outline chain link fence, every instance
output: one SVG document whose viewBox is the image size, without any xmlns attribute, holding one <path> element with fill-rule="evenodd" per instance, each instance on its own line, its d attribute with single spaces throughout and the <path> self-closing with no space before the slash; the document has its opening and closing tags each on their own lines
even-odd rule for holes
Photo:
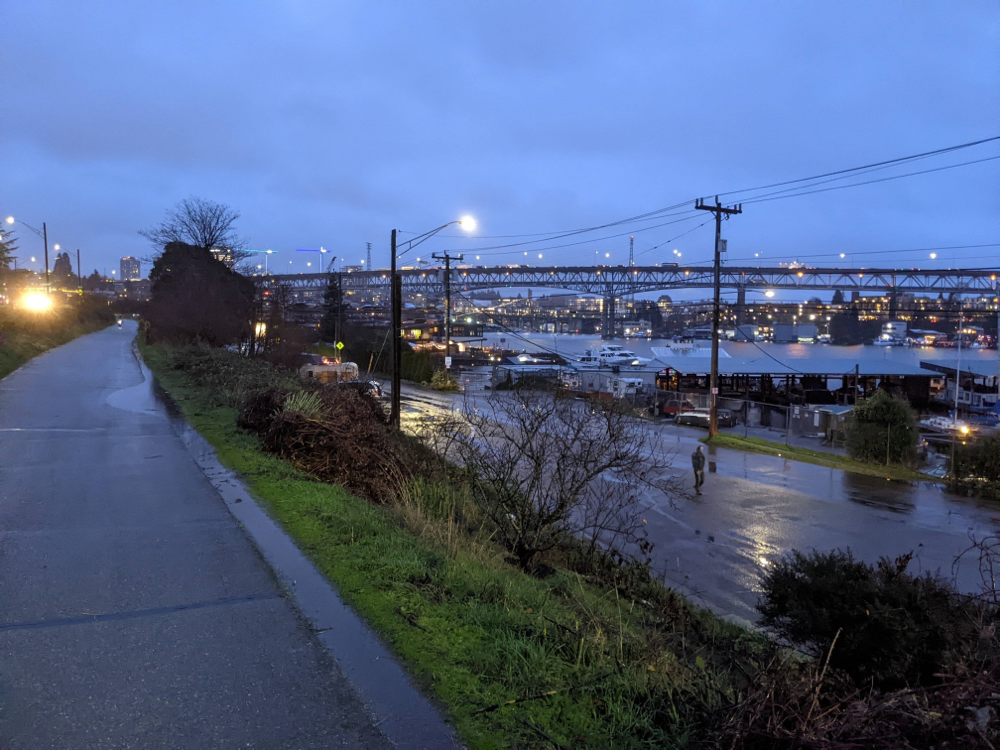
<svg viewBox="0 0 1000 750">
<path fill-rule="evenodd" d="M 740 399 L 720 397 L 717 402 L 720 413 L 720 433 L 759 438 L 773 442 L 782 442 L 788 445 L 843 454 L 845 428 L 854 408 L 830 405 L 783 405 Z M 647 406 L 650 413 L 670 419 L 686 411 L 707 411 L 710 407 L 710 396 L 706 394 L 656 390 L 651 393 Z M 726 426 L 730 416 L 734 425 Z"/>
</svg>

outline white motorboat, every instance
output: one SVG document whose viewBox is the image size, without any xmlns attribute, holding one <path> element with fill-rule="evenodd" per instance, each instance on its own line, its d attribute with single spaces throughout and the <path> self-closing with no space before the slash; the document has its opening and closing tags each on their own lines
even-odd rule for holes
<svg viewBox="0 0 1000 750">
<path fill-rule="evenodd" d="M 880 337 L 874 340 L 873 344 L 877 346 L 908 346 L 909 344 L 908 340 L 896 338 L 891 335 L 883 333 Z"/>
<path fill-rule="evenodd" d="M 967 422 L 949 417 L 939 416 L 932 416 L 920 420 L 918 424 L 923 429 L 930 431 L 961 437 L 967 436 L 978 431 L 978 427 Z"/>
<path fill-rule="evenodd" d="M 648 358 L 639 357 L 636 353 L 626 349 L 623 346 L 615 344 L 604 344 L 596 353 L 596 355 L 603 366 L 641 366 L 649 363 L 652 359 Z"/>
<path fill-rule="evenodd" d="M 591 350 L 587 350 L 584 354 L 570 361 L 575 367 L 585 369 L 595 369 L 601 367 L 601 359 Z"/>
</svg>

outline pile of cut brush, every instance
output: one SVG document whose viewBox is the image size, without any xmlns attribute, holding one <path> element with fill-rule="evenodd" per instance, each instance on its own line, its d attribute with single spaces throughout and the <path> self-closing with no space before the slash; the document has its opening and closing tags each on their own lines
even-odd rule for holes
<svg viewBox="0 0 1000 750">
<path fill-rule="evenodd" d="M 259 436 L 264 449 L 288 461 L 301 470 L 323 481 L 340 484 L 353 493 L 376 503 L 389 503 L 398 497 L 414 474 L 412 464 L 397 435 L 389 429 L 385 413 L 380 403 L 351 389 L 329 388 L 292 392 L 277 388 L 269 388 L 248 396 L 238 421 L 239 426 Z"/>
<path fill-rule="evenodd" d="M 1000 695 L 997 691 L 1000 671 L 997 664 L 969 665 L 953 674 L 940 674 L 938 684 L 883 692 L 855 684 L 844 675 L 816 663 L 793 666 L 783 662 L 761 674 L 732 714 L 718 744 L 735 750 L 773 750 L 778 747 L 801 750 L 855 750 L 859 748 L 960 750 L 994 750 L 1000 737 L 997 729 Z"/>
</svg>

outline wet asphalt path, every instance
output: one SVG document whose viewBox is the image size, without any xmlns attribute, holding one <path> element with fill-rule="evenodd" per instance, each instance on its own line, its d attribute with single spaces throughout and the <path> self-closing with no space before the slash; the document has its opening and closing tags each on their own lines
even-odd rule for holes
<svg viewBox="0 0 1000 750">
<path fill-rule="evenodd" d="M 654 543 L 654 565 L 670 585 L 718 612 L 743 622 L 755 622 L 760 576 L 775 559 L 791 550 L 850 548 L 856 558 L 873 563 L 883 556 L 892 558 L 912 552 L 911 572 L 940 571 L 966 592 L 980 591 L 979 569 L 971 559 L 952 570 L 953 561 L 970 545 L 970 535 L 1000 534 L 1000 505 L 951 495 L 937 483 L 892 481 L 754 453 L 708 447 L 704 495 L 694 496 L 690 456 L 706 431 L 666 423 L 648 426 L 651 450 L 673 453 L 674 474 L 683 478 L 688 495 L 674 498 L 648 493 L 643 499 L 649 537 Z M 461 406 L 462 397 L 403 386 L 403 421 Z M 481 404 L 486 394 L 475 394 Z"/>
<path fill-rule="evenodd" d="M 388 748 L 388 744 L 331 659 L 286 600 L 274 578 L 179 439 L 162 407 L 135 409 L 117 394 L 143 380 L 131 351 L 134 323 L 88 336 L 39 357 L 0 382 L 0 749 L 11 750 L 53 748 Z"/>
</svg>

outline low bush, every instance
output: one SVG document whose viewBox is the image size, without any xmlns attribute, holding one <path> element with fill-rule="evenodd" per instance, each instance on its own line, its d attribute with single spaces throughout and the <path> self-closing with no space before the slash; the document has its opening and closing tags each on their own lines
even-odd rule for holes
<svg viewBox="0 0 1000 750">
<path fill-rule="evenodd" d="M 455 392 L 460 389 L 457 382 L 448 370 L 439 370 L 434 372 L 431 378 L 430 383 L 431 388 L 440 391 L 448 391 Z"/>
<path fill-rule="evenodd" d="M 884 559 L 874 566 L 854 560 L 849 550 L 828 552 L 792 553 L 776 561 L 763 577 L 761 601 L 757 604 L 765 625 L 819 658 L 828 652 L 830 666 L 847 674 L 858 684 L 884 689 L 936 684 L 939 675 L 955 665 L 993 652 L 994 661 L 1000 642 L 992 628 L 997 620 L 996 610 L 959 595 L 948 583 L 932 575 L 915 576 L 907 572 L 910 554 L 891 561 Z"/>
<path fill-rule="evenodd" d="M 996 435 L 978 439 L 965 445 L 956 446 L 954 468 L 951 473 L 950 486 L 956 491 L 980 495 L 989 499 L 1000 500 L 1000 436 Z"/>
</svg>

